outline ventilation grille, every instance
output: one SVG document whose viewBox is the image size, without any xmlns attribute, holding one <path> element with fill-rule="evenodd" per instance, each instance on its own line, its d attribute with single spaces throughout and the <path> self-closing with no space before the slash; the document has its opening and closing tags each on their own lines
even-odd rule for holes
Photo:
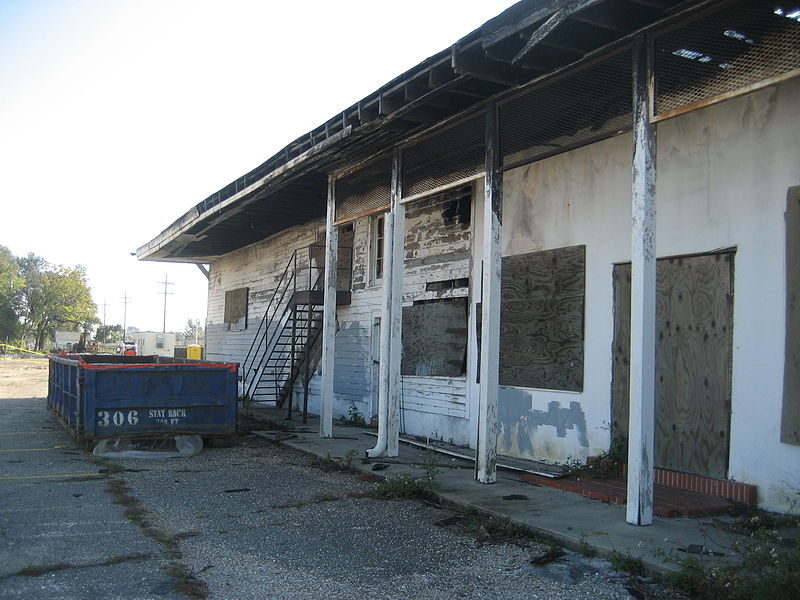
<svg viewBox="0 0 800 600">
<path fill-rule="evenodd" d="M 655 40 L 655 115 L 662 115 L 785 73 L 800 68 L 800 4 L 774 3 L 758 0 L 750 0 L 726 8 L 692 23 L 666 33 Z"/>
<path fill-rule="evenodd" d="M 352 219 L 363 214 L 389 208 L 391 200 L 391 154 L 388 154 L 368 163 L 358 170 L 342 177 L 336 181 L 336 221 L 340 222 Z"/>
<path fill-rule="evenodd" d="M 501 105 L 499 116 L 502 168 L 533 161 L 614 135 L 631 128 L 632 87 L 630 50 L 625 50 L 609 58 L 534 88 Z"/>
<path fill-rule="evenodd" d="M 410 197 L 429 192 L 460 181 L 483 172 L 485 168 L 485 115 L 481 114 L 443 129 L 405 149 L 403 153 L 403 197 Z"/>
</svg>

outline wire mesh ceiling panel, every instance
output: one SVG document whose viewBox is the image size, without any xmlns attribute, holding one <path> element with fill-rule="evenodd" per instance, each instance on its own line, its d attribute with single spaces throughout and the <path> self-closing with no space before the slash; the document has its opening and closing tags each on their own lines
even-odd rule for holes
<svg viewBox="0 0 800 600">
<path fill-rule="evenodd" d="M 625 49 L 607 58 L 578 68 L 530 89 L 500 105 L 499 120 L 500 149 L 503 168 L 508 168 L 537 160 L 606 138 L 631 128 L 632 92 L 632 67 L 630 49 Z"/>
<path fill-rule="evenodd" d="M 336 202 L 336 213 L 335 218 L 337 223 L 353 219 L 361 215 L 389 208 L 391 200 L 391 167 L 392 163 L 391 154 L 387 154 L 367 163 L 357 170 L 341 177 L 336 182 L 335 196 Z"/>
<path fill-rule="evenodd" d="M 655 115 L 664 115 L 682 108 L 709 100 L 800 68 L 800 4 L 778 1 L 774 3 L 761 0 L 749 0 L 728 6 L 714 13 L 660 35 L 655 41 Z"/>
<path fill-rule="evenodd" d="M 402 193 L 404 198 L 420 195 L 467 179 L 483 172 L 485 168 L 485 115 L 481 113 L 444 128 L 404 149 L 403 154 L 403 180 Z"/>
</svg>

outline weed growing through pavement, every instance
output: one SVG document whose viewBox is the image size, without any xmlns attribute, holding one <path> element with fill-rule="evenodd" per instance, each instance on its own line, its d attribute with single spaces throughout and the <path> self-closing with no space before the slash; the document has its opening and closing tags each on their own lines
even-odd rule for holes
<svg viewBox="0 0 800 600">
<path fill-rule="evenodd" d="M 376 486 L 375 490 L 368 495 L 377 499 L 416 499 L 420 500 L 433 501 L 435 497 L 428 486 L 420 480 L 407 475 L 399 475 L 392 477 L 388 477 Z"/>
<path fill-rule="evenodd" d="M 347 412 L 347 417 L 342 417 L 339 422 L 343 425 L 361 427 L 366 426 L 366 420 L 354 402 L 351 404 Z"/>
<path fill-rule="evenodd" d="M 635 576 L 642 577 L 645 575 L 645 568 L 641 559 L 634 557 L 628 554 L 616 551 L 613 551 L 609 557 L 611 563 L 613 568 L 618 571 L 623 571 Z"/>
<path fill-rule="evenodd" d="M 595 548 L 589 543 L 585 535 L 581 535 L 578 541 L 579 545 L 579 550 L 581 554 L 587 557 L 592 558 L 597 556 L 597 552 Z"/>
</svg>

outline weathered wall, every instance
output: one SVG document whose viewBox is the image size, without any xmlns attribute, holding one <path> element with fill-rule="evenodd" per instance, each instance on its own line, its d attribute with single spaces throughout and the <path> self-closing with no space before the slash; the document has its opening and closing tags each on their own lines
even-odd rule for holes
<svg viewBox="0 0 800 600">
<path fill-rule="evenodd" d="M 698 253 L 736 245 L 731 435 L 729 478 L 759 485 L 762 506 L 785 511 L 798 498 L 800 447 L 779 443 L 785 336 L 785 239 L 784 216 L 787 188 L 800 182 L 800 79 L 778 85 L 658 124 L 657 225 L 657 252 L 659 256 Z M 627 134 L 507 172 L 504 178 L 503 254 L 508 255 L 586 243 L 586 293 L 584 391 L 577 393 L 502 387 L 500 451 L 532 458 L 558 461 L 595 454 L 608 447 L 609 438 L 613 313 L 612 264 L 630 260 L 630 205 L 631 139 Z"/>
</svg>

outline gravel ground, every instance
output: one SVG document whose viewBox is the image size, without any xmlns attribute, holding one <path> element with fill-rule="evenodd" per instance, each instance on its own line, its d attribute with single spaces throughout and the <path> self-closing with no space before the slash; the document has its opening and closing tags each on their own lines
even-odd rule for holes
<svg viewBox="0 0 800 600">
<path fill-rule="evenodd" d="M 607 562 L 572 554 L 541 567 L 530 563 L 546 547 L 538 545 L 490 544 L 456 526 L 440 523 L 457 515 L 451 511 L 412 500 L 379 500 L 366 496 L 377 485 L 349 472 L 325 470 L 321 460 L 255 436 L 236 438 L 230 448 L 208 448 L 191 458 L 99 460 L 79 448 L 48 414 L 41 396 L 45 393 L 46 371 L 41 363 L 0 364 L 0 442 L 4 480 L 0 490 L 0 598 L 51 600 L 108 598 L 152 600 L 175 599 L 391 599 L 395 598 L 628 599 L 627 576 L 613 572 Z"/>
<path fill-rule="evenodd" d="M 126 472 L 121 475 L 130 485 L 132 495 L 139 499 L 158 528 L 180 536 L 181 559 L 189 571 L 206 585 L 211 597 L 243 599 L 288 598 L 490 598 L 607 599 L 631 597 L 625 588 L 609 574 L 607 564 L 573 556 L 557 568 L 532 566 L 529 560 L 543 549 L 536 545 L 524 548 L 511 544 L 485 544 L 465 532 L 436 524 L 455 513 L 414 501 L 378 500 L 361 496 L 376 486 L 348 473 L 321 470 L 316 459 L 258 440 L 243 439 L 234 448 L 206 450 L 193 458 L 158 461 L 125 460 L 118 463 L 137 472 Z"/>
</svg>

